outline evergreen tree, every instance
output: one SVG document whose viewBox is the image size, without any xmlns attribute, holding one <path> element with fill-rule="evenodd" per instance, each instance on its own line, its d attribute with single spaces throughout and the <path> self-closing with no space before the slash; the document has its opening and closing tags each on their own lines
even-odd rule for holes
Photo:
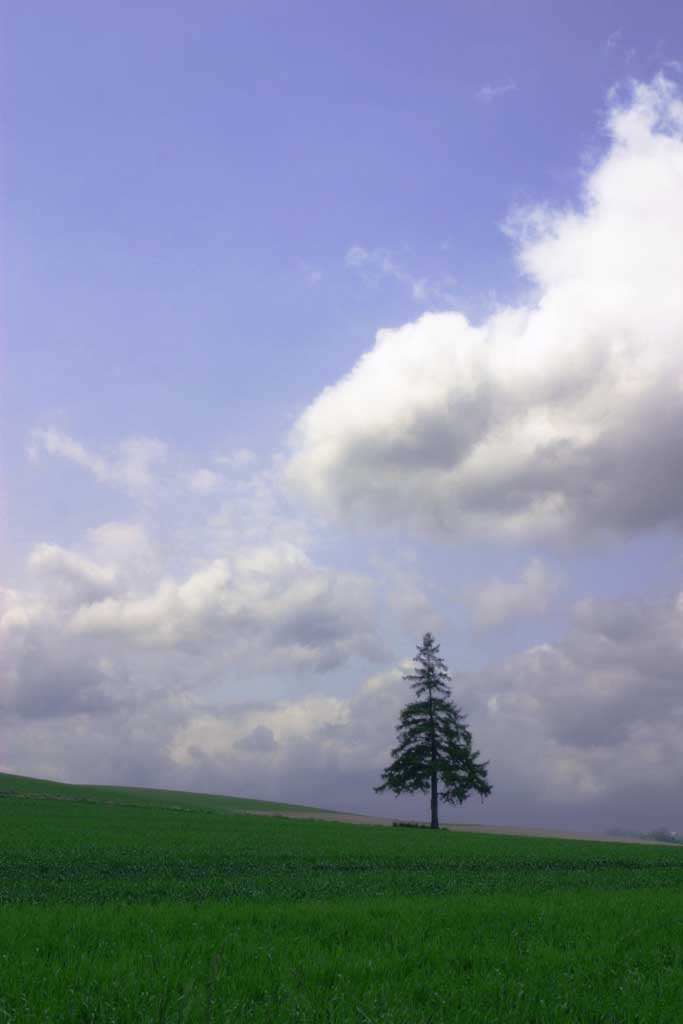
<svg viewBox="0 0 683 1024">
<path fill-rule="evenodd" d="M 427 631 L 414 659 L 417 670 L 403 677 L 411 683 L 417 699 L 403 707 L 397 729 L 397 746 L 391 751 L 392 763 L 382 774 L 383 782 L 374 792 L 389 790 L 396 794 L 431 791 L 431 828 L 438 828 L 438 800 L 460 805 L 472 791 L 479 793 L 483 799 L 493 790 L 487 779 L 488 762 L 478 762 L 479 751 L 472 751 L 472 737 L 460 708 L 452 702 L 449 686 L 450 677 L 433 636 Z"/>
</svg>

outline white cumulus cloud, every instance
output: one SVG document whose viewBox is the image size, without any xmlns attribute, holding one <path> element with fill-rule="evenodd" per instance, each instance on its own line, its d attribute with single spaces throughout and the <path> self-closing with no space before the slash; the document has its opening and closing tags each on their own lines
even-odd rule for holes
<svg viewBox="0 0 683 1024">
<path fill-rule="evenodd" d="M 517 242 L 520 264 L 533 283 L 536 298 L 526 306 L 502 308 L 479 326 L 457 312 L 429 314 L 399 328 L 379 330 L 375 344 L 343 379 L 325 389 L 300 417 L 293 430 L 286 474 L 289 485 L 327 516 L 346 525 L 405 525 L 425 535 L 449 538 L 470 534 L 505 539 L 568 538 L 602 532 L 623 534 L 667 523 L 683 524 L 683 286 L 683 100 L 677 87 L 661 76 L 649 84 L 634 84 L 628 102 L 610 101 L 608 150 L 586 177 L 580 205 L 575 209 L 534 208 L 516 212 L 507 223 Z"/>
</svg>

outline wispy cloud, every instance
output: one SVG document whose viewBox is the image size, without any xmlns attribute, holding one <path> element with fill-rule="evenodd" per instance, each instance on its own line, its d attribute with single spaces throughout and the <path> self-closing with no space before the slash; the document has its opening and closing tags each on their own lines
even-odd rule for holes
<svg viewBox="0 0 683 1024">
<path fill-rule="evenodd" d="M 203 467 L 193 472 L 189 475 L 187 483 L 190 490 L 193 492 L 203 496 L 212 494 L 219 490 L 222 482 L 220 475 L 209 469 Z"/>
<path fill-rule="evenodd" d="M 248 448 L 240 448 L 239 449 L 218 453 L 213 458 L 213 462 L 218 465 L 225 466 L 232 470 L 238 470 L 243 469 L 253 464 L 256 460 L 256 454 Z"/>
<path fill-rule="evenodd" d="M 605 51 L 609 53 L 615 49 L 620 45 L 623 31 L 621 27 L 617 27 L 608 37 L 605 43 Z"/>
<path fill-rule="evenodd" d="M 517 85 L 511 78 L 503 82 L 498 83 L 490 82 L 486 83 L 479 88 L 475 94 L 477 99 L 483 102 L 490 102 L 518 89 Z"/>
<path fill-rule="evenodd" d="M 369 249 L 357 244 L 349 248 L 345 256 L 345 263 L 348 268 L 359 273 L 369 283 L 376 284 L 382 279 L 393 279 L 406 287 L 414 301 L 425 304 L 434 303 L 441 305 L 451 306 L 455 304 L 456 298 L 454 290 L 455 278 L 450 275 L 444 275 L 437 279 L 431 279 L 425 276 L 417 276 L 406 270 L 389 250 L 381 248 Z"/>
<path fill-rule="evenodd" d="M 627 47 L 624 39 L 624 35 L 622 27 L 617 27 L 607 38 L 604 45 L 604 52 L 607 57 L 618 57 L 626 64 L 630 64 L 635 56 L 637 50 L 633 46 Z"/>
<path fill-rule="evenodd" d="M 309 264 L 303 263 L 300 268 L 306 285 L 310 288 L 315 288 L 323 279 L 324 275 L 322 270 Z"/>
<path fill-rule="evenodd" d="M 157 439 L 143 436 L 133 436 L 122 441 L 113 452 L 103 455 L 94 452 L 76 439 L 57 429 L 51 427 L 46 429 L 36 429 L 31 434 L 28 451 L 31 458 L 36 459 L 41 452 L 71 461 L 88 472 L 99 482 L 120 486 L 132 493 L 141 494 L 149 491 L 154 481 L 153 468 L 166 457 L 166 446 Z"/>
</svg>

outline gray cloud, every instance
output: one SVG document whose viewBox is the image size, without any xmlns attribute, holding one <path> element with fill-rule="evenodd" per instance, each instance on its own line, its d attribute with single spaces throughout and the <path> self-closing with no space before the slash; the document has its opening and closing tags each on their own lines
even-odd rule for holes
<svg viewBox="0 0 683 1024">
<path fill-rule="evenodd" d="M 250 659 L 254 667 L 280 666 L 322 669 L 338 664 L 351 654 L 371 654 L 375 646 L 372 586 L 366 578 L 350 572 L 325 570 L 313 566 L 302 551 L 290 545 L 278 544 L 241 553 L 236 559 L 217 559 L 180 582 L 165 577 L 146 594 L 129 594 L 82 605 L 63 623 L 67 633 L 74 637 L 111 637 L 140 648 L 163 649 L 179 648 L 204 654 L 209 646 L 221 646 L 227 658 Z"/>
<path fill-rule="evenodd" d="M 234 742 L 234 749 L 239 750 L 257 753 L 272 752 L 277 748 L 278 744 L 271 729 L 262 725 L 255 727 L 252 731 Z"/>
<path fill-rule="evenodd" d="M 5 682 L 0 691 L 0 711 L 5 714 L 10 712 L 22 718 L 50 719 L 80 714 L 97 715 L 110 712 L 128 703 L 121 693 L 120 681 L 111 675 L 98 659 L 83 660 L 82 653 L 63 648 L 55 638 L 33 637 L 13 653 L 11 668 L 6 663 L 2 666 L 6 673 Z"/>
<path fill-rule="evenodd" d="M 473 620 L 476 625 L 483 628 L 497 626 L 509 620 L 529 615 L 541 614 L 547 610 L 551 600 L 559 586 L 559 580 L 556 574 L 550 571 L 539 558 L 532 558 L 522 570 L 518 579 L 508 581 L 496 578 L 487 581 L 475 588 L 473 594 Z"/>
<path fill-rule="evenodd" d="M 47 585 L 54 584 L 57 597 L 72 604 L 87 604 L 103 598 L 117 591 L 118 578 L 116 569 L 110 566 L 97 564 L 82 555 L 54 544 L 41 543 L 34 547 L 29 558 L 29 566 Z"/>
<path fill-rule="evenodd" d="M 190 534 L 161 517 L 153 542 L 141 523 L 106 523 L 87 532 L 81 543 L 72 547 L 40 542 L 28 554 L 25 586 L 0 592 L 0 709 L 23 719 L 107 713 L 144 702 L 179 685 L 184 693 L 204 693 L 229 688 L 243 675 L 252 691 L 258 678 L 276 674 L 281 681 L 295 679 L 300 688 L 311 674 L 331 672 L 355 658 L 375 660 L 383 654 L 377 634 L 376 592 L 370 579 L 360 573 L 316 564 L 305 549 L 306 531 L 280 513 L 266 473 L 250 482 L 240 480 L 224 498 L 219 516 L 194 525 Z M 238 516 L 226 526 L 228 510 Z"/>
</svg>

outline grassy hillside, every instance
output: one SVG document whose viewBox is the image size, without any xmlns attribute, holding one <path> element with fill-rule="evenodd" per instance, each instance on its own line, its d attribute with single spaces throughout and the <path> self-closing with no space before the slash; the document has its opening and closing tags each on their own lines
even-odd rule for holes
<svg viewBox="0 0 683 1024">
<path fill-rule="evenodd" d="M 0 795 L 35 796 L 69 801 L 187 809 L 229 813 L 246 810 L 280 811 L 291 810 L 320 810 L 299 805 L 178 791 L 128 787 L 77 785 L 15 775 L 0 772 Z"/>
<path fill-rule="evenodd" d="M 373 827 L 235 814 L 206 812 L 202 803 L 179 812 L 175 804 L 94 802 L 78 799 L 0 799 L 0 1020 L 5 1024 L 148 1024 L 236 1021 L 317 1024 L 446 1024 L 458 1019 L 474 1024 L 571 1024 L 657 1024 L 680 1019 L 683 935 L 675 923 L 683 913 L 683 849 L 673 848 Z M 143 793 L 104 787 L 101 793 Z"/>
</svg>

